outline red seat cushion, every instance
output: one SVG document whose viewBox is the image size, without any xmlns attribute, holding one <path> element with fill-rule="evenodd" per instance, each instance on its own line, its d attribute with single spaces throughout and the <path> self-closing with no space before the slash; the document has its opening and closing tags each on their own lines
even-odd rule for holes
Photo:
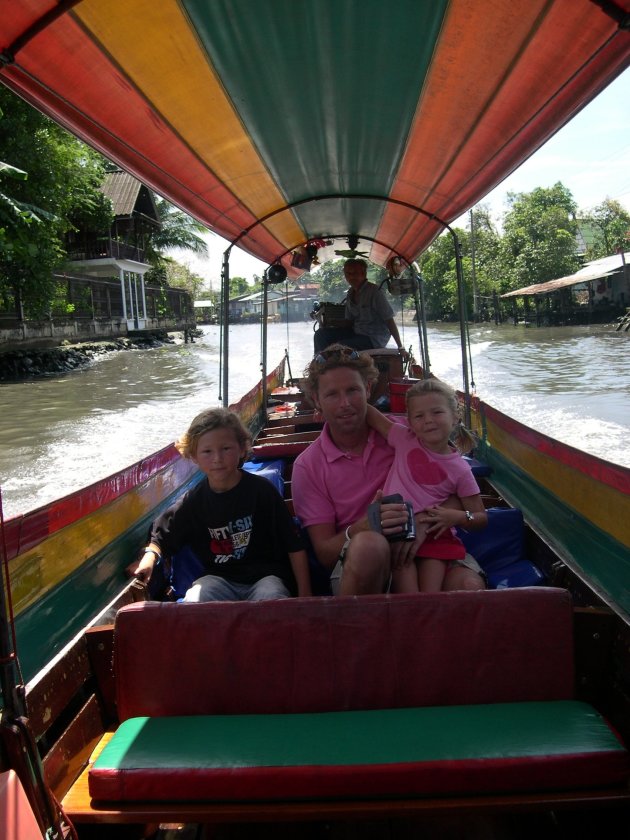
<svg viewBox="0 0 630 840">
<path fill-rule="evenodd" d="M 279 601 L 193 604 L 140 603 L 122 608 L 116 618 L 114 662 L 119 717 L 224 714 L 293 713 L 571 699 L 574 693 L 572 600 L 565 590 L 538 587 L 514 590 L 325 598 L 298 598 Z"/>
</svg>

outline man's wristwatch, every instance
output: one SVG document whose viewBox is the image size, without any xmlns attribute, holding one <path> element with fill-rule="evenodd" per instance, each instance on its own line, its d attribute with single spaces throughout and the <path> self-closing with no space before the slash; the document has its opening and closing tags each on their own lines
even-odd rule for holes
<svg viewBox="0 0 630 840">
<path fill-rule="evenodd" d="M 467 521 L 471 522 L 475 520 L 474 514 L 469 511 L 470 510 L 466 510 L 464 511 Z"/>
</svg>

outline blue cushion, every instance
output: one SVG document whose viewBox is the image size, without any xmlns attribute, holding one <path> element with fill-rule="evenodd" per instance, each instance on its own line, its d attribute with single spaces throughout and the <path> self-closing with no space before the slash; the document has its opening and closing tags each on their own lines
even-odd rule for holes
<svg viewBox="0 0 630 840">
<path fill-rule="evenodd" d="M 463 458 L 470 466 L 473 474 L 476 478 L 489 476 L 492 472 L 492 468 L 488 465 L 479 461 L 473 457 L 464 455 Z"/>
<path fill-rule="evenodd" d="M 480 531 L 468 532 L 462 529 L 457 529 L 458 534 L 462 540 L 468 552 L 475 558 L 486 574 L 490 588 L 503 588 L 536 585 L 544 582 L 544 576 L 537 567 L 526 558 L 524 539 L 525 534 L 523 514 L 519 509 L 507 508 L 489 508 L 486 512 L 488 516 L 488 526 Z"/>
<path fill-rule="evenodd" d="M 170 582 L 173 592 L 173 596 L 177 599 L 183 598 L 186 592 L 192 585 L 195 580 L 207 574 L 207 570 L 203 562 L 199 559 L 190 546 L 185 546 L 171 558 L 171 569 Z"/>
<path fill-rule="evenodd" d="M 284 497 L 284 478 L 283 478 L 285 463 L 283 459 L 277 459 L 272 461 L 248 461 L 244 463 L 242 468 L 246 471 L 267 478 L 277 489 L 280 495 Z"/>
<path fill-rule="evenodd" d="M 515 562 L 505 567 L 493 572 L 486 573 L 489 588 L 494 589 L 498 589 L 533 586 L 544 584 L 545 578 L 541 571 L 529 560 L 524 559 Z"/>
</svg>

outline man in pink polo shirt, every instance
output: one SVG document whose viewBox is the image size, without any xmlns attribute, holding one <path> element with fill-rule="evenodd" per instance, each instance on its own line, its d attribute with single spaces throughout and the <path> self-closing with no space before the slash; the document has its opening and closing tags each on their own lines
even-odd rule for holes
<svg viewBox="0 0 630 840">
<path fill-rule="evenodd" d="M 366 594 L 383 592 L 387 588 L 392 562 L 400 562 L 404 556 L 415 557 L 418 546 L 415 540 L 389 543 L 386 537 L 400 531 L 407 518 L 405 506 L 397 504 L 383 504 L 380 511 L 382 534 L 371 529 L 367 516 L 367 505 L 379 498 L 393 459 L 393 451 L 381 436 L 369 427 L 366 420 L 367 403 L 371 386 L 378 378 L 378 372 L 370 356 L 341 345 L 332 345 L 315 357 L 305 371 L 304 387 L 308 395 L 326 421 L 321 436 L 295 460 L 292 476 L 292 491 L 295 513 L 307 529 L 318 560 L 325 569 L 332 573 L 341 556 L 344 565 L 338 594 Z M 450 569 L 445 579 L 445 589 L 474 589 L 485 588 L 481 577 L 464 566 Z"/>
</svg>

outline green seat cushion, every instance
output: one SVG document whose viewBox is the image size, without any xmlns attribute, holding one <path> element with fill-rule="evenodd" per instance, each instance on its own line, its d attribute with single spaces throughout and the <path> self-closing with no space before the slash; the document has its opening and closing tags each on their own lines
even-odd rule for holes
<svg viewBox="0 0 630 840">
<path fill-rule="evenodd" d="M 429 795 L 569 788 L 619 783 L 628 776 L 628 754 L 604 719 L 590 705 L 574 701 L 559 701 L 298 714 L 132 718 L 124 722 L 91 768 L 88 779 L 91 796 L 96 800 L 155 801 L 267 800 Z"/>
</svg>

